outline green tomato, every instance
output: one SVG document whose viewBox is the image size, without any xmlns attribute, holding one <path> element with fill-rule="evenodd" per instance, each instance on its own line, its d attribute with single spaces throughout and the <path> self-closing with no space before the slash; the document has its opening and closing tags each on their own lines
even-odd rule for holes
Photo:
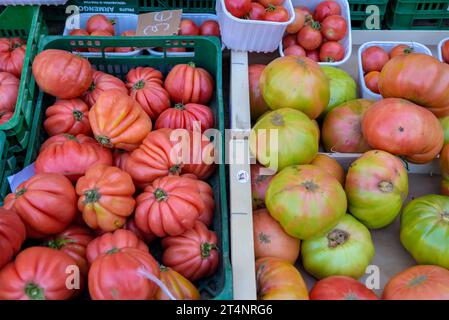
<svg viewBox="0 0 449 320">
<path fill-rule="evenodd" d="M 404 209 L 401 218 L 400 238 L 403 245 L 407 250 L 419 264 L 437 265 L 449 269 L 449 197 L 440 195 L 426 195 L 410 202 Z"/>
<path fill-rule="evenodd" d="M 449 141 L 449 116 L 445 116 L 447 117 L 439 118 L 439 120 L 444 132 L 444 144 L 447 144 Z"/>
<path fill-rule="evenodd" d="M 322 115 L 324 115 L 336 107 L 348 101 L 353 100 L 357 98 L 357 87 L 356 83 L 352 77 L 348 73 L 341 69 L 329 66 L 320 66 L 329 80 L 330 86 L 330 98 L 329 102 Z"/>
<path fill-rule="evenodd" d="M 358 279 L 365 273 L 366 268 L 374 256 L 375 252 L 374 245 L 369 230 L 361 223 L 351 215 L 346 214 L 338 224 L 333 229 L 323 236 L 309 240 L 303 241 L 301 250 L 302 256 L 302 260 L 305 270 L 316 278 L 320 279 L 334 275 L 343 275 Z"/>
</svg>

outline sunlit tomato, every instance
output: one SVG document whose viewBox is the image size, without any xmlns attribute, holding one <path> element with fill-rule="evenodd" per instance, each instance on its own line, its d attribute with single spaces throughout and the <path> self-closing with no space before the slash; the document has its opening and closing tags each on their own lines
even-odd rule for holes
<svg viewBox="0 0 449 320">
<path fill-rule="evenodd" d="M 327 41 L 322 45 L 320 49 L 319 58 L 321 62 L 334 62 L 343 60 L 343 59 L 345 55 L 345 48 L 339 43 L 335 41 Z"/>
<path fill-rule="evenodd" d="M 304 49 L 309 50 L 314 50 L 320 47 L 322 43 L 323 39 L 322 35 L 320 31 L 320 25 L 318 22 L 314 22 L 308 25 L 307 25 L 300 30 L 297 36 L 297 41 Z"/>
<path fill-rule="evenodd" d="M 373 71 L 381 71 L 383 67 L 389 60 L 389 54 L 385 50 L 378 46 L 371 46 L 362 52 L 362 63 L 363 71 L 366 73 Z"/>
<path fill-rule="evenodd" d="M 319 3 L 315 9 L 314 14 L 314 19 L 319 22 L 323 21 L 326 17 L 334 15 L 341 15 L 341 8 L 339 4 L 335 1 L 324 1 L 320 3 Z"/>
<path fill-rule="evenodd" d="M 297 45 L 293 45 L 284 50 L 284 55 L 287 56 L 291 55 L 294 56 L 300 56 L 304 57 L 306 56 L 306 52 L 305 51 L 301 46 Z"/>
<path fill-rule="evenodd" d="M 333 15 L 335 16 L 329 16 L 321 22 L 321 30 L 323 37 L 328 40 L 335 41 L 340 41 L 346 36 L 348 29 L 347 23 L 345 19 L 341 16 Z"/>
<path fill-rule="evenodd" d="M 195 36 L 200 34 L 200 30 L 196 24 L 192 20 L 188 19 L 183 19 L 180 24 L 179 31 L 178 35 Z"/>
<path fill-rule="evenodd" d="M 372 71 L 367 74 L 366 74 L 364 78 L 366 87 L 373 92 L 377 94 L 379 94 L 378 82 L 379 80 L 380 72 L 378 71 Z"/>
<path fill-rule="evenodd" d="M 272 5 L 267 8 L 265 13 L 264 20 L 268 21 L 277 22 L 285 22 L 289 20 L 289 14 L 286 8 L 282 6 L 274 6 Z"/>
</svg>

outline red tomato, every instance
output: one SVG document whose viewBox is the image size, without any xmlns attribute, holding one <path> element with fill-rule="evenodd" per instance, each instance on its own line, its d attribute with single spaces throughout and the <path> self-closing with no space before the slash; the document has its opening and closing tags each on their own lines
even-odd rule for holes
<svg viewBox="0 0 449 320">
<path fill-rule="evenodd" d="M 97 36 L 106 37 L 112 36 L 114 35 L 106 31 L 98 30 L 99 31 L 94 31 L 89 35 L 93 36 Z M 93 47 L 95 48 L 88 48 L 88 51 L 91 52 L 101 52 L 101 48 L 97 48 Z M 113 52 L 114 50 L 114 48 L 112 47 L 108 47 L 103 50 L 106 52 Z"/>
<path fill-rule="evenodd" d="M 251 5 L 251 9 L 247 16 L 247 19 L 252 20 L 264 20 L 265 12 L 265 7 L 259 3 L 257 2 L 252 2 Z"/>
<path fill-rule="evenodd" d="M 378 298 L 374 292 L 353 278 L 345 276 L 331 276 L 317 282 L 310 292 L 310 299 L 313 300 L 378 300 Z"/>
<path fill-rule="evenodd" d="M 137 48 L 131 47 L 116 47 L 114 50 L 115 52 L 124 53 L 133 51 Z M 136 35 L 134 30 L 129 30 L 121 33 L 120 36 L 126 36 L 131 37 L 129 36 L 134 36 Z"/>
<path fill-rule="evenodd" d="M 191 36 L 195 36 L 200 34 L 200 30 L 196 24 L 192 20 L 188 19 L 182 19 L 181 24 L 180 22 L 179 33 L 177 34 L 182 35 Z"/>
<path fill-rule="evenodd" d="M 4 112 L 0 112 L 0 125 L 3 124 L 7 122 L 12 118 L 13 114 L 12 112 L 6 111 Z"/>
<path fill-rule="evenodd" d="M 336 41 L 340 41 L 346 36 L 348 29 L 347 23 L 345 19 L 341 16 L 333 15 L 335 16 L 329 16 L 321 22 L 321 30 L 322 34 L 327 40 Z"/>
<path fill-rule="evenodd" d="M 74 29 L 69 32 L 70 37 L 71 36 L 89 36 L 89 33 L 84 29 Z M 88 51 L 87 48 L 76 48 L 75 51 L 83 52 L 87 52 Z"/>
<path fill-rule="evenodd" d="M 277 22 L 285 22 L 289 20 L 289 14 L 286 8 L 282 6 L 274 6 L 272 5 L 267 8 L 265 13 L 264 20 L 268 21 Z"/>
<path fill-rule="evenodd" d="M 207 36 L 213 36 L 220 37 L 220 30 L 219 26 L 217 22 L 213 20 L 208 20 L 204 22 L 203 22 L 201 26 L 200 27 L 200 35 Z"/>
<path fill-rule="evenodd" d="M 402 44 L 395 46 L 390 52 L 390 59 L 391 59 L 399 55 L 405 54 L 409 54 L 414 52 L 414 48 L 404 44 Z"/>
<path fill-rule="evenodd" d="M 316 62 L 319 62 L 320 61 L 319 52 L 318 50 L 306 50 L 306 56 Z"/>
<path fill-rule="evenodd" d="M 270 6 L 270 5 L 275 6 L 279 6 L 283 4 L 285 0 L 258 0 L 258 2 L 264 6 L 266 8 Z"/>
<path fill-rule="evenodd" d="M 243 17 L 249 13 L 252 7 L 251 6 L 251 0 L 225 0 L 225 6 L 227 10 L 228 10 L 230 14 L 238 18 L 242 18 Z"/>
<path fill-rule="evenodd" d="M 10 210 L 0 207 L 0 247 L 1 251 L 0 258 L 0 269 L 5 265 L 10 262 L 16 253 L 18 253 L 22 245 L 26 238 L 26 231 L 25 226 L 20 218 L 14 211 L 15 210 Z"/>
<path fill-rule="evenodd" d="M 314 19 L 319 22 L 323 21 L 323 20 L 329 16 L 336 15 L 341 15 L 341 8 L 339 4 L 335 1 L 324 1 L 320 3 L 319 3 L 315 9 L 314 14 Z"/>
<path fill-rule="evenodd" d="M 327 41 L 321 46 L 319 55 L 321 63 L 322 62 L 333 62 L 340 61 L 344 58 L 345 54 L 345 48 L 339 43 L 335 41 Z"/>
<path fill-rule="evenodd" d="M 373 71 L 381 71 L 383 67 L 389 60 L 389 55 L 385 50 L 378 46 L 373 46 L 368 48 L 362 52 L 362 63 L 363 71 L 366 73 Z"/>
<path fill-rule="evenodd" d="M 306 14 L 310 16 L 309 20 L 310 19 L 313 19 L 313 14 L 312 12 L 308 7 L 304 6 L 300 6 L 295 8 L 298 8 L 306 13 Z M 307 16 L 306 17 L 307 19 Z"/>
<path fill-rule="evenodd" d="M 293 45 L 284 50 L 284 55 L 287 56 L 291 55 L 294 56 L 300 56 L 304 57 L 306 56 L 306 52 L 305 51 L 301 46 L 297 45 Z"/>
<path fill-rule="evenodd" d="M 304 49 L 309 50 L 314 50 L 320 47 L 322 43 L 323 39 L 322 35 L 320 31 L 320 25 L 318 22 L 314 22 L 309 25 L 307 25 L 300 30 L 297 36 L 297 41 Z"/>
<path fill-rule="evenodd" d="M 364 78 L 366 87 L 373 92 L 378 94 L 380 93 L 379 90 L 378 85 L 380 73 L 379 71 L 372 71 L 368 73 L 367 73 Z"/>
<path fill-rule="evenodd" d="M 283 47 L 284 50 L 290 46 L 298 44 L 296 40 L 297 36 L 293 34 L 289 34 L 284 37 L 282 41 Z"/>
<path fill-rule="evenodd" d="M 442 51 L 443 61 L 447 63 L 449 63 L 449 40 L 447 41 L 442 45 L 442 49 L 441 49 Z"/>
<path fill-rule="evenodd" d="M 115 34 L 114 26 L 115 22 L 114 20 L 110 20 L 105 16 L 101 14 L 97 14 L 92 16 L 87 20 L 86 27 L 86 31 L 90 34 L 91 34 L 96 31 L 105 31 L 113 35 Z"/>
<path fill-rule="evenodd" d="M 20 81 L 17 77 L 10 73 L 6 72 L 0 72 L 0 112 L 14 112 L 17 100 L 20 83 Z"/>
<path fill-rule="evenodd" d="M 288 24 L 287 30 L 286 28 L 287 33 L 294 34 L 296 33 L 305 25 L 306 21 L 306 17 L 307 13 L 303 10 L 299 8 L 294 8 L 295 19 L 294 20 L 289 26 Z"/>
</svg>

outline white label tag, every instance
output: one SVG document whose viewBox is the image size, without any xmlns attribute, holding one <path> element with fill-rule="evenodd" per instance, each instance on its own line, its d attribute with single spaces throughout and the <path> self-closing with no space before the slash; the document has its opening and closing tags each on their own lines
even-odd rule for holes
<svg viewBox="0 0 449 320">
<path fill-rule="evenodd" d="M 19 172 L 13 175 L 8 177 L 8 181 L 12 192 L 14 192 L 20 184 L 26 181 L 35 175 L 35 173 L 34 162 L 23 169 Z"/>
</svg>

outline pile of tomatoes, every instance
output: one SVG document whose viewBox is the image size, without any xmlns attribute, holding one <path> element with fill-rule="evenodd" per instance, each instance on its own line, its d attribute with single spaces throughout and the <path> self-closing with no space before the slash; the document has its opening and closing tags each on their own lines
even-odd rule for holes
<svg viewBox="0 0 449 320">
<path fill-rule="evenodd" d="M 139 67 L 129 70 L 125 82 L 115 76 L 93 69 L 88 60 L 63 50 L 49 49 L 34 57 L 33 72 L 36 82 L 43 91 L 57 98 L 56 102 L 47 108 L 44 125 L 48 138 L 41 147 L 35 163 L 35 175 L 22 183 L 5 198 L 4 205 L 0 210 L 0 299 L 69 299 L 78 296 L 86 287 L 91 299 L 200 299 L 200 294 L 192 282 L 215 274 L 219 260 L 219 248 L 215 232 L 209 229 L 213 222 L 215 205 L 214 192 L 206 181 L 214 172 L 214 146 L 201 132 L 214 126 L 214 115 L 208 105 L 212 98 L 215 84 L 209 72 L 191 63 L 175 65 L 164 79 L 160 71 L 150 67 Z M 162 246 L 161 267 L 149 251 L 149 245 L 159 239 Z M 72 270 L 73 286 L 67 286 L 68 269 Z M 176 149 L 181 140 L 183 150 Z M 164 284 L 160 287 L 156 284 L 158 279 Z"/>
<path fill-rule="evenodd" d="M 285 0 L 253 0 L 255 1 L 247 0 L 225 0 L 225 5 L 228 12 L 232 15 L 237 18 L 251 20 L 257 20 L 275 22 L 284 22 L 288 21 L 290 17 L 287 9 L 283 5 Z"/>
<path fill-rule="evenodd" d="M 306 56 L 317 62 L 336 62 L 344 59 L 346 51 L 344 46 L 339 42 L 345 38 L 348 32 L 348 25 L 346 20 L 341 14 L 341 6 L 335 1 L 323 1 L 317 5 L 314 12 L 304 6 L 294 8 L 295 16 L 294 22 L 287 27 L 287 35 L 282 39 L 283 52 L 285 56 L 293 55 L 294 56 Z"/>
<path fill-rule="evenodd" d="M 444 42 L 441 49 L 442 59 L 443 57 L 443 62 L 448 63 L 449 65 L 449 40 L 448 40 Z"/>
<path fill-rule="evenodd" d="M 25 41 L 19 38 L 0 38 L 0 125 L 9 121 L 14 113 L 18 96 L 20 81 L 26 50 L 26 45 Z"/>
</svg>

